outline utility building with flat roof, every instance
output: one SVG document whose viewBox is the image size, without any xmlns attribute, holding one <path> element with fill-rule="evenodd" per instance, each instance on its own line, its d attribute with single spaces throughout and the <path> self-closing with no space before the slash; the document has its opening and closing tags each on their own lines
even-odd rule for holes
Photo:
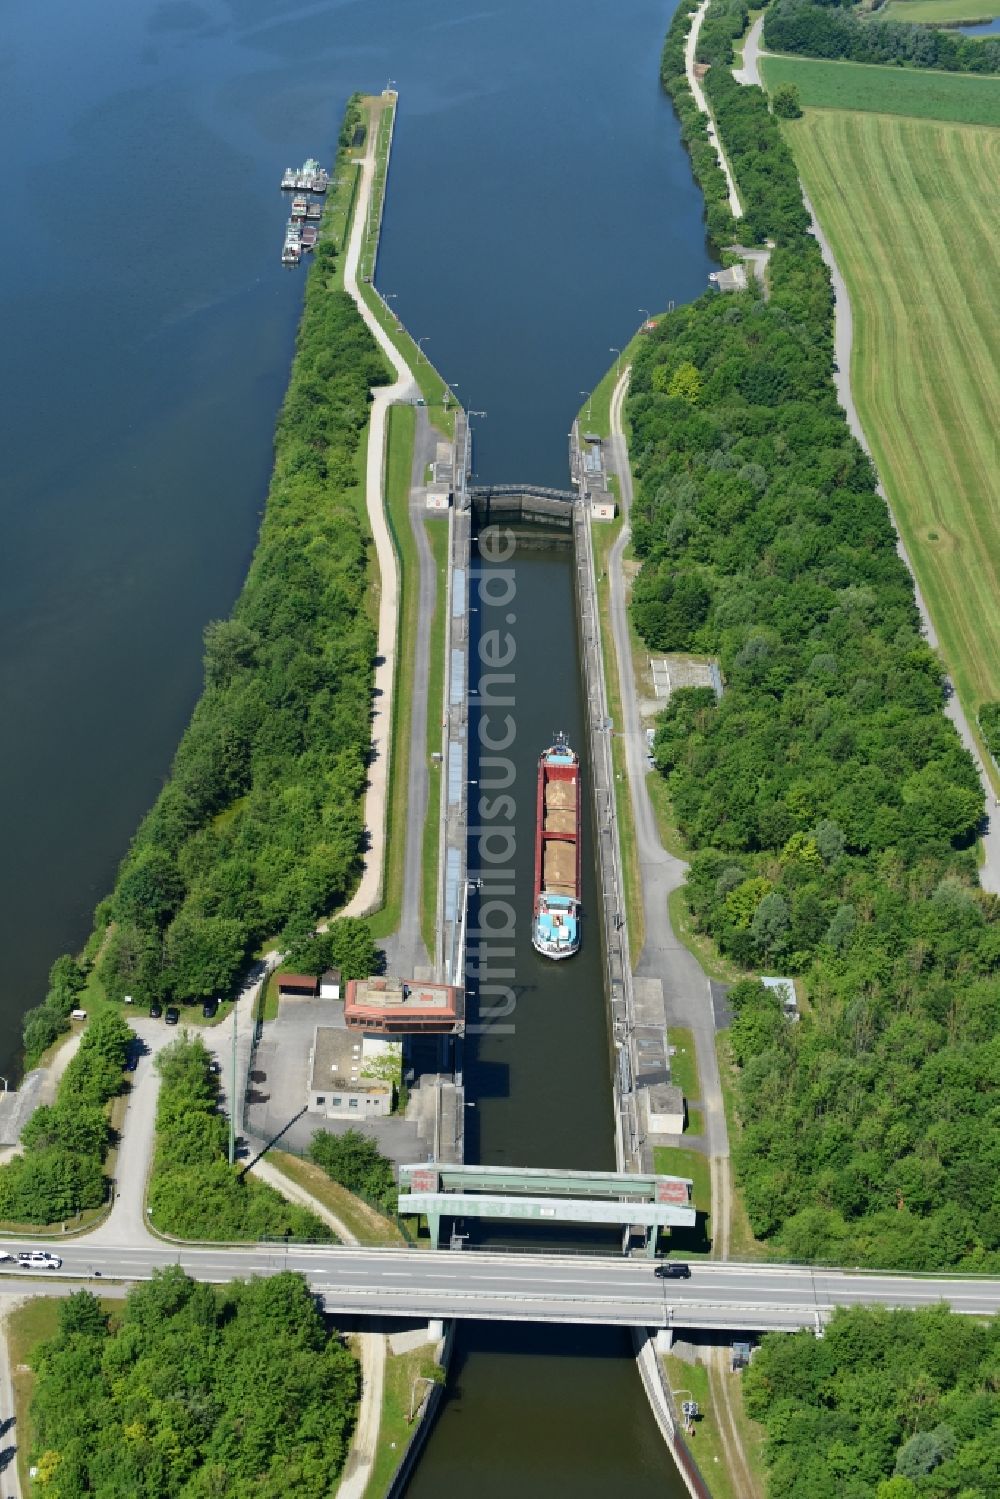
<svg viewBox="0 0 1000 1499">
<path fill-rule="evenodd" d="M 384 1034 L 444 1034 L 461 1033 L 464 1028 L 463 991 L 456 986 L 388 977 L 376 977 L 363 980 L 349 980 L 346 987 L 344 1014 L 346 1025 L 351 1029 Z"/>
</svg>

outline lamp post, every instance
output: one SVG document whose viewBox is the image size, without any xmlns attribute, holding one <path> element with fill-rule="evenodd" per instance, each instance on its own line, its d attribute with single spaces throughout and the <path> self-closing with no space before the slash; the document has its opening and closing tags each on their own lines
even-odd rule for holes
<svg viewBox="0 0 1000 1499">
<path fill-rule="evenodd" d="M 581 390 L 580 394 L 587 399 L 587 420 L 589 424 L 591 419 L 592 403 L 592 393 L 585 390 Z"/>
<path fill-rule="evenodd" d="M 418 358 L 423 358 L 426 362 L 426 356 L 424 353 L 422 346 L 424 342 L 428 341 L 429 336 L 425 335 L 417 340 Z"/>
<path fill-rule="evenodd" d="M 648 309 L 641 307 L 638 309 L 643 318 L 644 323 L 650 320 L 651 315 Z"/>
<path fill-rule="evenodd" d="M 621 354 L 621 350 L 613 347 L 610 347 L 608 351 L 617 355 L 616 364 L 616 380 L 620 376 Z"/>
<path fill-rule="evenodd" d="M 7 1078 L 0 1075 L 0 1079 L 3 1083 L 4 1091 L 6 1094 L 9 1086 Z"/>
</svg>

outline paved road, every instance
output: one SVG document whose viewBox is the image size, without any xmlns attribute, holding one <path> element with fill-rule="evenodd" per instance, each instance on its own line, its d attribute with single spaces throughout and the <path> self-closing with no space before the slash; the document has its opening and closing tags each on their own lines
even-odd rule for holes
<svg viewBox="0 0 1000 1499">
<path fill-rule="evenodd" d="M 344 269 L 345 288 L 397 376 L 393 384 L 373 388 L 367 449 L 366 503 L 380 570 L 380 591 L 377 652 L 373 692 L 372 758 L 368 770 L 369 782 L 365 800 L 365 823 L 369 840 L 362 878 L 355 894 L 340 914 L 346 916 L 363 916 L 378 908 L 382 893 L 395 662 L 397 643 L 399 585 L 397 563 L 387 523 L 383 485 L 384 457 L 389 406 L 395 402 L 414 400 L 419 392 L 411 370 L 360 294 L 357 276 L 374 177 L 376 132 L 368 131 L 368 147 L 359 167 L 361 177 Z"/>
<path fill-rule="evenodd" d="M 198 1280 L 222 1283 L 241 1276 L 274 1274 L 286 1269 L 303 1273 L 331 1311 L 427 1318 L 453 1318 L 685 1327 L 750 1328 L 813 1326 L 838 1305 L 878 1303 L 902 1308 L 948 1302 L 957 1312 L 986 1316 L 1000 1311 L 1000 1279 L 908 1277 L 800 1267 L 736 1265 L 712 1261 L 693 1262 L 688 1280 L 659 1280 L 646 1260 L 381 1249 L 265 1245 L 198 1248 L 157 1244 L 141 1249 L 74 1242 L 62 1246 L 63 1272 L 55 1279 L 50 1272 L 0 1272 L 0 1292 L 15 1294 L 73 1289 L 99 1269 L 103 1278 L 148 1279 L 155 1267 L 178 1263 Z"/>
<path fill-rule="evenodd" d="M 707 135 L 715 150 L 727 183 L 730 210 L 734 218 L 742 218 L 743 212 L 732 171 L 718 136 L 706 96 L 695 73 L 695 57 L 698 37 L 710 0 L 703 0 L 695 14 L 685 47 L 685 66 L 687 78 L 698 109 L 707 116 Z"/>
<path fill-rule="evenodd" d="M 22 1492 L 17 1462 L 18 1433 L 16 1423 L 16 1410 L 7 1336 L 6 1318 L 20 1304 L 20 1298 L 2 1297 L 0 1308 L 0 1432 L 0 1469 L 4 1473 L 0 1483 L 3 1494 L 11 1499 L 21 1499 Z"/>
<path fill-rule="evenodd" d="M 763 54 L 760 46 L 765 16 L 761 15 L 753 24 L 748 32 L 744 43 L 742 68 L 732 70 L 735 78 L 740 84 L 764 87 L 759 68 L 759 57 Z"/>
<path fill-rule="evenodd" d="M 629 517 L 632 505 L 632 480 L 621 414 L 630 372 L 626 367 L 615 386 L 611 403 L 611 459 L 619 480 L 623 524 L 609 557 L 610 610 L 623 712 L 623 731 L 641 878 L 646 940 L 635 972 L 661 979 L 669 1023 L 692 1029 L 700 1078 L 705 1140 L 712 1173 L 712 1197 L 716 1252 L 724 1257 L 728 1250 L 729 1198 L 729 1145 L 715 1044 L 715 1023 L 708 980 L 694 957 L 673 934 L 668 912 L 668 896 L 684 882 L 687 865 L 663 848 L 646 785 L 646 743 L 632 667 L 622 557 L 630 535 Z"/>
<path fill-rule="evenodd" d="M 109 1216 L 87 1236 L 87 1245 L 143 1245 L 150 1239 L 145 1217 L 145 1194 L 155 1141 L 155 1120 L 160 1078 L 155 1066 L 156 1054 L 178 1037 L 178 1030 L 146 1017 L 129 1016 L 129 1022 L 146 1049 L 131 1076 L 131 1085 L 117 1158 L 114 1183 L 115 1199 Z"/>
</svg>

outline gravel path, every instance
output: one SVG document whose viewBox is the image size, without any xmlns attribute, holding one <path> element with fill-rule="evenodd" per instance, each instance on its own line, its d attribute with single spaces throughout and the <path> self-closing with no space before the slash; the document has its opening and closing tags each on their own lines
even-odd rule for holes
<svg viewBox="0 0 1000 1499">
<path fill-rule="evenodd" d="M 727 183 L 730 210 L 734 218 L 740 219 L 743 213 L 734 178 L 717 133 L 714 120 L 705 94 L 695 73 L 697 40 L 710 0 L 703 0 L 695 14 L 685 47 L 685 66 L 687 78 L 698 109 L 707 116 L 707 135 L 715 150 Z"/>
<path fill-rule="evenodd" d="M 369 130 L 367 151 L 360 164 L 361 177 L 344 269 L 345 288 L 354 301 L 364 322 L 398 377 L 392 385 L 373 387 L 367 451 L 366 482 L 366 503 L 380 571 L 380 590 L 377 652 L 373 692 L 372 758 L 368 770 L 369 782 L 365 800 L 365 822 L 370 840 L 359 887 L 340 915 L 363 916 L 378 908 L 382 894 L 395 663 L 397 643 L 399 588 L 398 569 L 387 521 L 383 483 L 388 411 L 393 402 L 414 400 L 420 391 L 408 365 L 363 299 L 358 282 L 358 268 L 375 173 L 376 131 Z"/>
<path fill-rule="evenodd" d="M 627 367 L 617 381 L 611 400 L 611 452 L 620 487 L 623 525 L 609 556 L 610 609 L 623 713 L 621 732 L 624 739 L 640 869 L 646 939 L 636 970 L 637 974 L 661 979 L 669 1025 L 688 1027 L 693 1034 L 700 1081 L 706 1148 L 711 1162 L 713 1215 L 718 1241 L 716 1254 L 724 1254 L 728 1241 L 729 1191 L 728 1135 L 715 1044 L 715 1023 L 709 983 L 696 959 L 674 934 L 669 919 L 668 896 L 683 883 L 688 865 L 663 848 L 646 786 L 646 739 L 639 710 L 628 630 L 622 556 L 630 535 L 629 518 L 632 502 L 631 473 L 622 419 L 622 410 L 630 372 Z"/>
</svg>

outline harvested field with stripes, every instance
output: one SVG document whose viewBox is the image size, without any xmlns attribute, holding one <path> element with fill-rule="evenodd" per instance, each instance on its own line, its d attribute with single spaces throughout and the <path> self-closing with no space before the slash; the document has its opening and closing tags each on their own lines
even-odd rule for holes
<svg viewBox="0 0 1000 1499">
<path fill-rule="evenodd" d="M 811 109 L 787 131 L 803 179 L 848 284 L 854 318 L 852 381 L 859 414 L 932 615 L 946 661 L 971 721 L 983 700 L 1000 699 L 1000 473 L 997 418 L 1000 411 L 1000 317 L 996 295 L 996 227 L 1000 220 L 1000 130 L 899 117 Z"/>
</svg>

